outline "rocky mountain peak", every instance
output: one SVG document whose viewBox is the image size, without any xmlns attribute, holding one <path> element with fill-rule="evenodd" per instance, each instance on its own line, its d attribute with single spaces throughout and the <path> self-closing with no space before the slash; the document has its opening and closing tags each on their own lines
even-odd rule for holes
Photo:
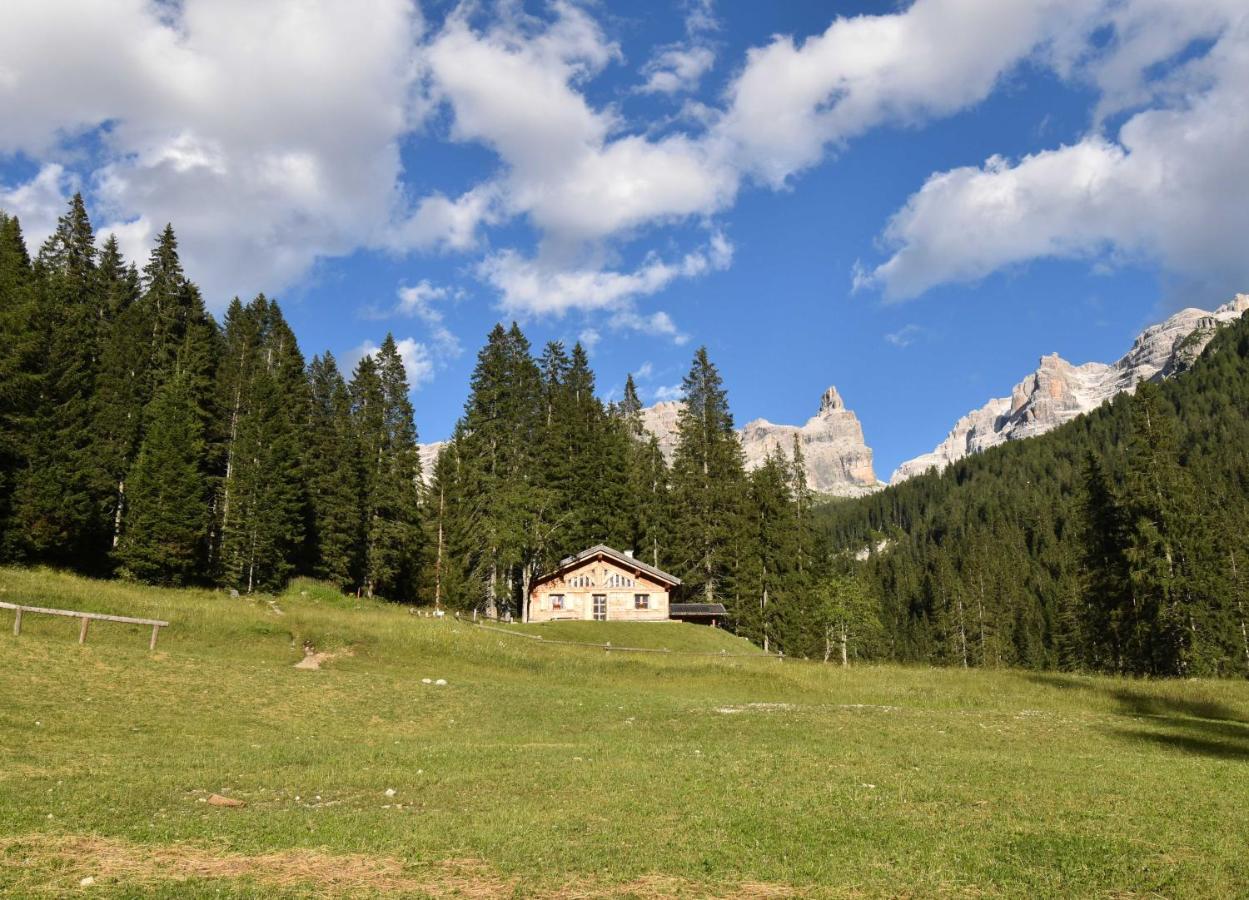
<svg viewBox="0 0 1249 900">
<path fill-rule="evenodd" d="M 1093 362 L 1075 366 L 1055 353 L 1042 357 L 1035 371 L 1015 386 L 1008 398 L 996 398 L 961 418 L 943 441 L 933 451 L 901 464 L 890 479 L 894 484 L 933 468 L 940 470 L 953 461 L 1004 442 L 1041 434 L 1097 407 L 1120 392 L 1133 391 L 1140 380 L 1160 380 L 1187 369 L 1208 344 L 1219 324 L 1234 320 L 1249 310 L 1249 294 L 1237 294 L 1234 299 L 1211 312 L 1193 308 L 1184 309 L 1141 332 L 1126 355 L 1113 364 Z"/>
<path fill-rule="evenodd" d="M 835 386 L 831 386 L 822 394 L 819 410 L 819 415 L 823 416 L 829 412 L 844 409 L 845 405 Z"/>
<path fill-rule="evenodd" d="M 751 421 L 738 431 L 748 470 L 759 467 L 778 447 L 784 455 L 792 458 L 795 438 L 799 441 L 805 461 L 808 484 L 815 492 L 840 496 L 857 496 L 879 488 L 872 464 L 872 453 L 865 443 L 861 425 L 853 412 L 847 409 L 837 389 L 831 386 L 822 394 L 818 412 L 803 425 L 776 424 L 762 418 Z M 671 462 L 677 443 L 676 427 L 681 407 L 680 401 L 667 401 L 642 409 L 643 427 L 656 437 L 665 457 Z"/>
</svg>

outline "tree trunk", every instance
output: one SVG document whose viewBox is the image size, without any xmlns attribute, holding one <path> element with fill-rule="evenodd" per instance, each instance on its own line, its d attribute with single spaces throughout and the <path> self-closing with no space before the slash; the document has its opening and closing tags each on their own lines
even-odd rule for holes
<svg viewBox="0 0 1249 900">
<path fill-rule="evenodd" d="M 441 608 L 442 586 L 442 575 L 444 542 L 445 487 L 440 485 L 438 521 L 438 531 L 435 570 L 435 610 Z"/>
<path fill-rule="evenodd" d="M 123 517 L 123 513 L 125 489 L 125 481 L 123 479 L 118 482 L 116 507 L 114 515 L 112 541 L 112 546 L 115 550 L 118 545 Z"/>
<path fill-rule="evenodd" d="M 961 595 L 959 593 L 957 602 L 959 621 L 959 633 L 962 661 L 963 668 L 969 668 L 967 641 L 964 614 L 964 606 Z"/>
<path fill-rule="evenodd" d="M 486 616 L 493 619 L 497 617 L 496 588 L 495 588 L 497 577 L 497 562 L 494 557 L 494 549 L 491 547 L 491 556 L 492 556 L 487 587 L 487 597 Z"/>
<path fill-rule="evenodd" d="M 840 641 L 841 663 L 843 667 L 848 667 L 848 629 L 843 625 L 840 632 Z"/>
</svg>

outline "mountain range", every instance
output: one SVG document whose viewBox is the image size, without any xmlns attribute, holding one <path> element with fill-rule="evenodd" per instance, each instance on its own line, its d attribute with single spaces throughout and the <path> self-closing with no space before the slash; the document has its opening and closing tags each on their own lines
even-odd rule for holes
<svg viewBox="0 0 1249 900">
<path fill-rule="evenodd" d="M 1202 352 L 1219 325 L 1237 319 L 1249 309 L 1249 294 L 1240 294 L 1211 312 L 1189 307 L 1142 331 L 1126 354 L 1114 363 L 1089 362 L 1076 366 L 1055 353 L 1042 357 L 1036 370 L 1016 384 L 1008 396 L 994 398 L 960 418 L 937 448 L 900 464 L 888 482 L 894 485 L 931 469 L 941 470 L 961 458 L 1003 443 L 1045 433 L 1098 406 L 1122 392 L 1134 390 L 1139 381 L 1162 380 L 1187 368 Z M 738 430 L 748 470 L 758 467 L 776 448 L 791 457 L 795 439 L 801 444 L 809 487 L 819 494 L 837 497 L 861 496 L 886 486 L 875 476 L 872 451 L 865 440 L 861 423 L 832 385 L 822 394 L 817 412 L 802 425 L 777 424 L 759 417 Z M 643 427 L 655 436 L 666 459 L 671 462 L 676 449 L 680 401 L 664 401 L 642 409 Z M 427 478 L 444 441 L 421 445 L 423 470 Z"/>
</svg>

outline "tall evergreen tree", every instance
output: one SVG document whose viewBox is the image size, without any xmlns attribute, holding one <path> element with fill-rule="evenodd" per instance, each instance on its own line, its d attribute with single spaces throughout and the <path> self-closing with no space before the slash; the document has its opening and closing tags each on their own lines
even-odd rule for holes
<svg viewBox="0 0 1249 900">
<path fill-rule="evenodd" d="M 42 351 L 37 362 L 40 378 L 36 405 L 27 431 L 28 463 L 18 475 L 14 501 L 14 532 L 19 536 L 23 554 L 29 559 L 76 564 L 89 570 L 99 570 L 105 547 L 100 539 L 105 499 L 99 496 L 98 454 L 91 425 L 95 417 L 96 378 L 99 347 L 101 292 L 94 235 L 81 195 L 77 193 L 41 250 L 35 267 L 38 275 L 36 326 Z"/>
<path fill-rule="evenodd" d="M 42 379 L 40 357 L 42 349 L 37 328 L 36 284 L 18 220 L 0 212 L 0 335 L 4 336 L 0 343 L 0 533 L 0 559 L 13 554 L 18 535 L 12 524 L 12 501 L 16 478 L 25 468 L 29 447 L 26 437 L 32 427 Z"/>
<path fill-rule="evenodd" d="M 420 461 L 406 375 L 394 338 L 389 333 L 378 351 L 375 364 L 367 367 L 362 360 L 357 375 L 363 443 L 362 461 L 365 471 L 365 545 L 363 583 L 370 597 L 377 594 L 395 599 L 413 599 L 423 549 L 420 516 Z"/>
<path fill-rule="evenodd" d="M 306 472 L 309 497 L 308 554 L 312 573 L 345 588 L 360 585 L 361 553 L 364 542 L 362 529 L 359 444 L 355 437 L 351 415 L 350 393 L 332 354 L 327 351 L 323 357 L 314 357 L 309 367 L 310 405 L 306 436 Z"/>
<path fill-rule="evenodd" d="M 220 487 L 220 563 L 222 584 L 248 591 L 280 587 L 293 570 L 303 537 L 306 498 L 303 479 L 301 429 L 306 422 L 307 385 L 302 357 L 277 305 L 261 295 L 245 309 L 233 304 L 227 317 L 226 340 L 229 364 L 221 368 L 219 394 L 230 409 L 226 447 L 226 471 Z"/>
<path fill-rule="evenodd" d="M 733 420 L 719 373 L 709 359 L 705 348 L 699 348 L 682 386 L 684 402 L 678 418 L 678 441 L 672 471 L 672 490 L 678 525 L 673 556 L 683 583 L 683 596 L 714 602 L 730 598 L 741 521 L 741 500 L 745 481 L 743 453 L 733 426 Z"/>
<path fill-rule="evenodd" d="M 161 387 L 146 413 L 150 424 L 134 466 L 127 479 L 129 511 L 116 553 L 124 571 L 138 579 L 160 584 L 181 585 L 194 581 L 203 571 L 210 488 L 201 466 L 204 454 L 203 429 L 193 395 L 191 377 L 178 372 Z"/>
</svg>

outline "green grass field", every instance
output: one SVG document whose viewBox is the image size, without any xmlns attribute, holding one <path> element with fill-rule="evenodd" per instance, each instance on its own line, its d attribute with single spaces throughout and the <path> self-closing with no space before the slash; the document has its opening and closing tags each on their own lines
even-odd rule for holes
<svg viewBox="0 0 1249 900">
<path fill-rule="evenodd" d="M 162 591 L 41 571 L 0 569 L 0 600 L 170 619 L 155 655 L 147 651 L 148 628 L 97 622 L 80 648 L 76 621 L 28 615 L 15 639 L 7 610 L 0 622 L 0 894 L 129 896 L 386 895 L 491 897 L 532 896 L 1245 896 L 1249 885 L 1249 684 L 1227 682 L 1141 682 L 1023 673 L 868 667 L 849 670 L 758 655 L 628 654 L 541 642 L 347 598 L 305 581 L 279 597 L 233 599 L 208 591 Z M 580 627 L 575 624 L 516 629 L 555 638 L 699 650 L 746 647 L 731 636 L 678 624 Z M 295 670 L 306 642 L 332 655 L 319 670 Z M 215 793 L 247 804 L 229 809 L 204 802 Z"/>
</svg>

